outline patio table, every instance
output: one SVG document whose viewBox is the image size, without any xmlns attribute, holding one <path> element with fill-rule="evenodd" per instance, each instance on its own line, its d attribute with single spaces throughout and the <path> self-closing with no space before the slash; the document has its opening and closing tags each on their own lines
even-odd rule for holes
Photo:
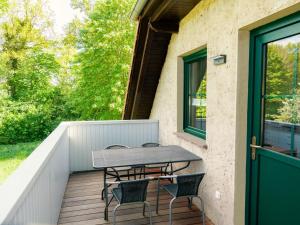
<svg viewBox="0 0 300 225">
<path fill-rule="evenodd" d="M 150 147 L 145 148 L 143 147 L 124 149 L 97 150 L 92 152 L 92 156 L 93 166 L 96 169 L 104 169 L 104 187 L 105 209 L 104 216 L 105 220 L 108 220 L 108 186 L 106 181 L 107 169 L 113 167 L 136 166 L 155 164 L 169 163 L 173 163 L 186 162 L 187 165 L 175 170 L 172 169 L 170 173 L 176 172 L 180 170 L 184 169 L 188 167 L 192 161 L 199 161 L 203 159 L 180 146 L 172 145 L 168 146 Z"/>
</svg>

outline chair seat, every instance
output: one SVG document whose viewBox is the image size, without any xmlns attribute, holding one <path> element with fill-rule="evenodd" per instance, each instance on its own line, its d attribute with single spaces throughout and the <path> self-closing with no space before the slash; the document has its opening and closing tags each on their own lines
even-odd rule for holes
<svg viewBox="0 0 300 225">
<path fill-rule="evenodd" d="M 114 170 L 119 171 L 127 171 L 131 169 L 131 167 L 127 166 L 125 167 L 114 167 L 114 169 L 110 168 L 107 169 L 108 172 L 114 172 Z"/>
<path fill-rule="evenodd" d="M 113 188 L 112 191 L 113 196 L 115 197 L 118 202 L 122 201 L 121 200 L 122 192 L 121 193 L 121 188 Z"/>
<path fill-rule="evenodd" d="M 163 185 L 162 188 L 166 190 L 168 192 L 174 197 L 176 197 L 178 188 L 178 185 L 176 184 L 166 184 L 168 185 Z"/>
<path fill-rule="evenodd" d="M 162 164 L 154 164 L 146 165 L 146 168 L 157 168 L 166 167 L 169 165 L 165 163 L 160 163 Z"/>
</svg>

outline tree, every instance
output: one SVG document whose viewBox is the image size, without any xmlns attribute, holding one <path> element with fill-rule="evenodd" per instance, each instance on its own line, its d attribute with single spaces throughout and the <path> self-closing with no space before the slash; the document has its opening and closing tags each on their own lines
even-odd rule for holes
<svg viewBox="0 0 300 225">
<path fill-rule="evenodd" d="M 0 0 L 0 13 L 2 13 L 6 11 L 8 7 L 8 1 L 6 0 Z"/>
<path fill-rule="evenodd" d="M 298 91 L 298 95 L 291 99 L 287 99 L 283 101 L 283 106 L 278 110 L 279 114 L 276 118 L 277 121 L 290 123 L 295 124 L 300 124 L 300 91 Z"/>
<path fill-rule="evenodd" d="M 273 43 L 268 45 L 268 51 L 266 81 L 266 93 L 268 98 L 266 101 L 266 118 L 277 121 L 290 123 L 299 124 L 300 112 L 300 101 L 299 97 L 300 95 L 299 84 L 296 84 L 297 80 L 294 76 L 299 77 L 299 44 L 293 43 L 289 43 L 286 45 L 282 45 Z"/>
<path fill-rule="evenodd" d="M 282 96 L 289 94 L 291 90 L 292 78 L 292 68 L 290 68 L 290 63 L 287 56 L 287 49 L 281 45 L 273 44 L 269 44 L 267 53 L 268 53 L 267 57 L 266 80 L 266 93 L 268 98 L 266 101 L 266 119 L 274 120 L 279 113 L 278 111 L 283 105 L 282 100 Z"/>
<path fill-rule="evenodd" d="M 126 0 L 122 1 L 114 0 L 105 0 L 103 1 L 96 1 L 92 9 L 88 14 L 88 18 L 80 31 L 77 45 L 79 53 L 75 61 L 74 72 L 78 75 L 77 86 L 73 95 L 73 103 L 76 107 L 82 119 L 120 119 L 123 107 L 126 87 L 131 60 L 134 38 L 135 25 L 129 19 L 129 13 L 134 2 L 133 0 Z"/>
<path fill-rule="evenodd" d="M 57 126 L 59 122 L 72 116 L 68 107 L 66 107 L 66 98 L 63 91 L 63 87 L 59 83 L 59 74 L 61 66 L 58 56 L 60 51 L 56 51 L 57 41 L 52 40 L 51 21 L 50 14 L 46 7 L 46 0 L 17 0 L 11 1 L 1 19 L 2 22 L 0 28 L 2 42 L 0 52 L 0 87 L 1 91 L 0 102 L 0 136 L 5 136 L 12 143 L 22 141 L 26 141 L 39 140 L 45 137 Z"/>
<path fill-rule="evenodd" d="M 4 16 L 4 21 L 1 25 L 2 47 L 1 51 L 2 67 L 2 79 L 5 80 L 8 93 L 9 96 L 14 100 L 22 99 L 22 94 L 27 92 L 24 88 L 28 90 L 39 89 L 39 87 L 33 87 L 36 85 L 45 87 L 46 78 L 50 78 L 45 76 L 54 72 L 54 68 L 56 65 L 55 58 L 49 49 L 52 43 L 46 38 L 46 34 L 49 34 L 49 30 L 48 26 L 51 24 L 44 10 L 42 0 L 35 1 L 24 0 L 23 2 L 17 1 L 13 2 Z M 47 72 L 47 67 L 50 70 Z"/>
<path fill-rule="evenodd" d="M 78 8 L 87 15 L 84 20 L 76 18 L 68 25 L 65 37 L 55 38 L 52 32 L 52 25 L 51 14 L 47 7 L 47 0 L 10 0 L 8 4 L 0 5 L 2 12 L 0 26 L 0 33 L 1 37 L 0 50 L 0 141 L 2 137 L 10 143 L 38 140 L 45 138 L 62 120 L 93 119 L 119 119 L 122 111 L 132 52 L 135 25 L 129 21 L 129 13 L 135 0 L 127 0 L 123 1 L 111 0 L 92 1 L 86 0 L 73 0 L 73 6 Z"/>
</svg>

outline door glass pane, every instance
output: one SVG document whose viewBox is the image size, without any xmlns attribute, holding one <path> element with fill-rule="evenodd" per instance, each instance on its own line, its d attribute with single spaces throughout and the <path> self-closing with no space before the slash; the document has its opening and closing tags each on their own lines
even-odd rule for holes
<svg viewBox="0 0 300 225">
<path fill-rule="evenodd" d="M 300 127 L 299 125 L 295 127 L 295 136 L 294 140 L 295 152 L 297 153 L 297 157 L 300 158 Z"/>
<path fill-rule="evenodd" d="M 206 129 L 206 57 L 204 57 L 195 62 L 189 64 L 189 126 L 205 131 Z"/>
<path fill-rule="evenodd" d="M 263 93 L 264 113 L 263 147 L 296 157 L 300 157 L 300 107 L 300 82 L 299 75 L 300 61 L 299 57 L 300 47 L 300 35 L 297 35 L 269 43 L 266 45 L 265 84 Z"/>
</svg>

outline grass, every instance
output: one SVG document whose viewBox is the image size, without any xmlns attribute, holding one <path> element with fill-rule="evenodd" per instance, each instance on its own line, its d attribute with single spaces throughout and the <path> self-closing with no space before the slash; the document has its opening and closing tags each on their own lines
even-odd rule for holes
<svg viewBox="0 0 300 225">
<path fill-rule="evenodd" d="M 32 152 L 40 143 L 41 142 L 31 142 L 29 143 L 20 143 L 12 145 L 0 145 L 0 185 L 4 182 L 7 177 L 19 166 L 21 162 L 29 156 Z"/>
</svg>

